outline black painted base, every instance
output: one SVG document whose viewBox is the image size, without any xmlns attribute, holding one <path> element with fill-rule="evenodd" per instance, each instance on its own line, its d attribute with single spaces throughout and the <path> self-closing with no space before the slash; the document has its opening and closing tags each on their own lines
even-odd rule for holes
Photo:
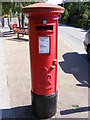
<svg viewBox="0 0 90 120">
<path fill-rule="evenodd" d="M 47 96 L 38 95 L 34 93 L 31 91 L 32 99 L 32 110 L 35 116 L 37 116 L 37 118 L 43 118 L 41 119 L 48 118 L 49 118 L 55 115 L 57 106 L 57 92 L 51 95 Z"/>
</svg>

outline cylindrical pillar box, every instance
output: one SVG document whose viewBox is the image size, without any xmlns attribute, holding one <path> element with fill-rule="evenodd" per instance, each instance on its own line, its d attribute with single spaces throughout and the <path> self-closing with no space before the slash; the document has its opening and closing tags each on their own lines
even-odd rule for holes
<svg viewBox="0 0 90 120">
<path fill-rule="evenodd" d="M 54 4 L 44 3 L 35 3 L 37 4 L 30 5 L 24 8 L 23 7 L 23 12 L 27 14 L 28 14 L 29 24 L 29 39 L 30 39 L 29 43 L 30 47 L 30 52 L 31 70 L 31 74 L 32 88 L 31 92 L 32 96 L 32 109 L 35 115 L 39 118 L 47 118 L 51 117 L 56 114 L 57 95 L 57 58 L 58 40 L 58 15 L 64 12 L 64 8 Z"/>
</svg>

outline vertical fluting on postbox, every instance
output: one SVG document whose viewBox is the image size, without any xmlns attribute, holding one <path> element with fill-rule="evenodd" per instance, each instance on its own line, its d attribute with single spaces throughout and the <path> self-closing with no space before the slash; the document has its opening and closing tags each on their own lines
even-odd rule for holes
<svg viewBox="0 0 90 120">
<path fill-rule="evenodd" d="M 58 48 L 58 15 L 64 12 L 64 8 L 54 4 L 44 3 L 35 3 L 37 4 L 30 5 L 28 6 L 23 8 L 23 12 L 27 14 L 28 14 L 29 24 L 29 35 L 30 41 L 29 39 L 30 51 L 31 70 L 31 76 L 32 88 L 31 92 L 32 96 L 32 109 L 34 114 L 39 118 L 47 118 L 51 117 L 56 114 L 57 98 L 57 66 L 58 60 L 57 56 Z"/>
</svg>

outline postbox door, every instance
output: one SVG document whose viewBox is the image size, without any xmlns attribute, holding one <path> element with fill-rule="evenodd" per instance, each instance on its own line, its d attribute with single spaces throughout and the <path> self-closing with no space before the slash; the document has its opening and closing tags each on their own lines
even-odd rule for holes
<svg viewBox="0 0 90 120">
<path fill-rule="evenodd" d="M 56 88 L 57 84 L 56 86 L 57 82 L 56 84 L 57 74 L 56 76 L 57 72 L 56 73 L 57 69 L 57 49 L 56 51 L 57 47 L 57 41 L 55 35 L 56 37 L 55 30 L 55 25 L 51 25 L 53 26 L 40 26 L 36 27 L 37 34 L 36 37 L 36 41 L 37 47 L 36 54 L 37 58 L 35 63 L 36 67 L 36 71 L 37 71 L 35 74 L 35 86 L 34 85 L 33 89 L 35 92 L 36 93 L 40 95 L 46 95 L 51 94 L 56 92 Z"/>
</svg>

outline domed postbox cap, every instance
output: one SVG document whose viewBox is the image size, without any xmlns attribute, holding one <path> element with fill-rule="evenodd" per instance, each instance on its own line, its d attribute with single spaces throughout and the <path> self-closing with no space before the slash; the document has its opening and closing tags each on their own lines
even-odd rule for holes
<svg viewBox="0 0 90 120">
<path fill-rule="evenodd" d="M 49 3 L 38 3 L 34 4 L 27 6 L 23 8 L 23 12 L 26 14 L 31 14 L 29 15 L 34 14 L 42 14 L 45 13 L 43 14 L 47 13 L 45 14 L 50 13 L 52 13 L 58 15 L 62 13 L 64 13 L 64 8 L 58 5 Z"/>
</svg>

